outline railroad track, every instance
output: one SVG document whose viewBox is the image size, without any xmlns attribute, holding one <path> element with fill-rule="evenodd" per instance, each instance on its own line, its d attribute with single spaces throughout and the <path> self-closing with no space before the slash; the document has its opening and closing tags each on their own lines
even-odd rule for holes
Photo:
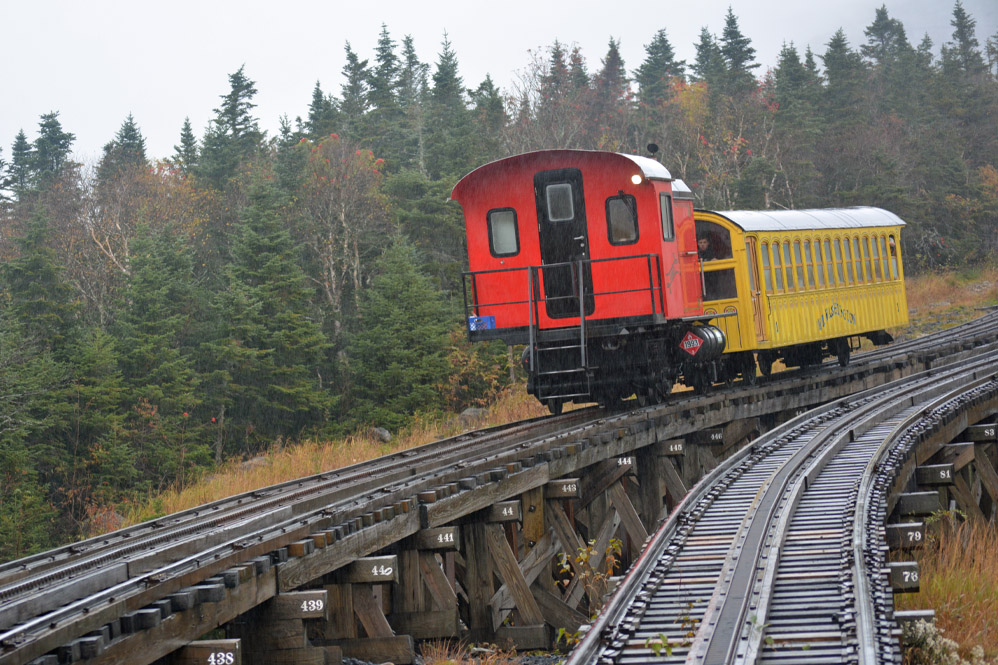
<svg viewBox="0 0 998 665">
<path fill-rule="evenodd" d="M 887 476 L 904 460 L 901 453 L 888 454 L 926 427 L 926 421 L 943 416 L 949 406 L 998 389 L 998 351 L 992 349 L 941 369 L 931 370 L 821 407 L 776 428 L 728 460 L 706 477 L 659 529 L 609 605 L 569 659 L 569 664 L 594 663 L 684 662 L 709 664 L 806 662 L 811 663 L 900 663 L 889 591 L 882 577 Z"/>
<path fill-rule="evenodd" d="M 426 493 L 444 497 L 502 478 L 496 468 L 514 470 L 561 453 L 566 441 L 651 420 L 666 421 L 694 411 L 707 412 L 736 395 L 750 395 L 744 399 L 757 403 L 770 390 L 774 394 L 799 392 L 798 386 L 816 384 L 807 372 L 789 372 L 774 376 L 761 386 L 728 388 L 705 396 L 683 395 L 665 404 L 616 415 L 594 408 L 469 433 L 352 466 L 233 497 L 31 557 L 0 565 L 0 663 L 25 663 L 45 652 L 40 645 L 57 643 L 96 628 L 108 620 L 204 579 L 226 567 L 253 559 L 327 525 L 335 525 L 337 539 L 417 508 Z M 948 332 L 894 347 L 895 356 L 868 354 L 858 357 L 854 369 L 832 371 L 828 386 L 844 380 L 849 371 L 867 374 L 885 366 L 933 362 L 938 355 L 967 353 L 995 339 L 995 314 Z"/>
</svg>

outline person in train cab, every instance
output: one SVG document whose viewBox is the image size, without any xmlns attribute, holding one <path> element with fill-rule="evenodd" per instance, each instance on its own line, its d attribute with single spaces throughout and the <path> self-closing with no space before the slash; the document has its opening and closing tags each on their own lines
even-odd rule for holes
<svg viewBox="0 0 998 665">
<path fill-rule="evenodd" d="M 719 258 L 712 241 L 711 234 L 706 231 L 700 231 L 697 235 L 698 254 L 700 259 L 704 261 L 710 261 Z"/>
</svg>

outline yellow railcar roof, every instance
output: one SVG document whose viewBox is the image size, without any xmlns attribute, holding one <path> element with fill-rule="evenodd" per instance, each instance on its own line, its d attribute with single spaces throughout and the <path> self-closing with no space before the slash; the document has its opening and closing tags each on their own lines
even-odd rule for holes
<svg viewBox="0 0 998 665">
<path fill-rule="evenodd" d="M 722 211 L 701 211 L 720 216 L 732 222 L 747 232 L 767 232 L 838 229 L 895 226 L 904 226 L 905 222 L 892 212 L 874 207 L 852 207 L 844 208 L 792 210 Z"/>
</svg>

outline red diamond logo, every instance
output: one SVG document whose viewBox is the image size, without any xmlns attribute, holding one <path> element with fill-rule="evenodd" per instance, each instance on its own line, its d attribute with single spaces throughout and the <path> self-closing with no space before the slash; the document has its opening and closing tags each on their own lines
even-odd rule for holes
<svg viewBox="0 0 998 665">
<path fill-rule="evenodd" d="M 702 339 L 694 334 L 690 330 L 681 341 L 680 346 L 681 348 L 692 356 L 696 355 L 700 349 L 703 343 Z"/>
</svg>

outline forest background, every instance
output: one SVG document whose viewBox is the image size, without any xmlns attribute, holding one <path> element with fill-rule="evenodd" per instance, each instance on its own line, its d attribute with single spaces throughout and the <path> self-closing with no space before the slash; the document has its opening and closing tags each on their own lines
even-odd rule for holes
<svg viewBox="0 0 998 665">
<path fill-rule="evenodd" d="M 22 130 L 0 156 L 0 561 L 85 536 L 95 513 L 193 478 L 229 459 L 254 455 L 278 443 L 330 437 L 374 425 L 396 430 L 415 417 L 485 404 L 512 379 L 506 347 L 466 344 L 463 325 L 461 272 L 466 263 L 461 210 L 447 198 L 458 178 L 487 161 L 530 150 L 552 148 L 599 149 L 644 154 L 649 143 L 660 145 L 657 158 L 692 187 L 699 207 L 718 209 L 873 205 L 890 209 L 908 222 L 902 245 L 908 273 L 986 263 L 998 250 L 998 33 L 979 43 L 973 19 L 957 1 L 952 13 L 953 38 L 937 51 L 927 37 L 914 46 L 901 24 L 880 7 L 857 47 L 838 30 L 820 55 L 785 43 L 775 67 L 762 73 L 731 9 L 719 36 L 702 29 L 693 62 L 678 61 L 665 29 L 645 46 L 645 60 L 629 73 L 613 39 L 596 67 L 576 47 L 555 42 L 529 62 L 511 90 L 500 91 L 489 77 L 468 89 L 446 35 L 434 65 L 419 61 L 411 37 L 396 41 L 384 25 L 374 53 L 364 60 L 346 44 L 345 82 L 336 96 L 315 85 L 310 106 L 272 137 L 261 131 L 254 110 L 255 84 L 243 67 L 229 75 L 229 86 L 200 138 L 185 121 L 170 159 L 149 159 L 140 127 L 129 115 L 95 164 L 72 160 L 73 135 L 54 112 L 42 115 L 32 138 Z"/>
</svg>

